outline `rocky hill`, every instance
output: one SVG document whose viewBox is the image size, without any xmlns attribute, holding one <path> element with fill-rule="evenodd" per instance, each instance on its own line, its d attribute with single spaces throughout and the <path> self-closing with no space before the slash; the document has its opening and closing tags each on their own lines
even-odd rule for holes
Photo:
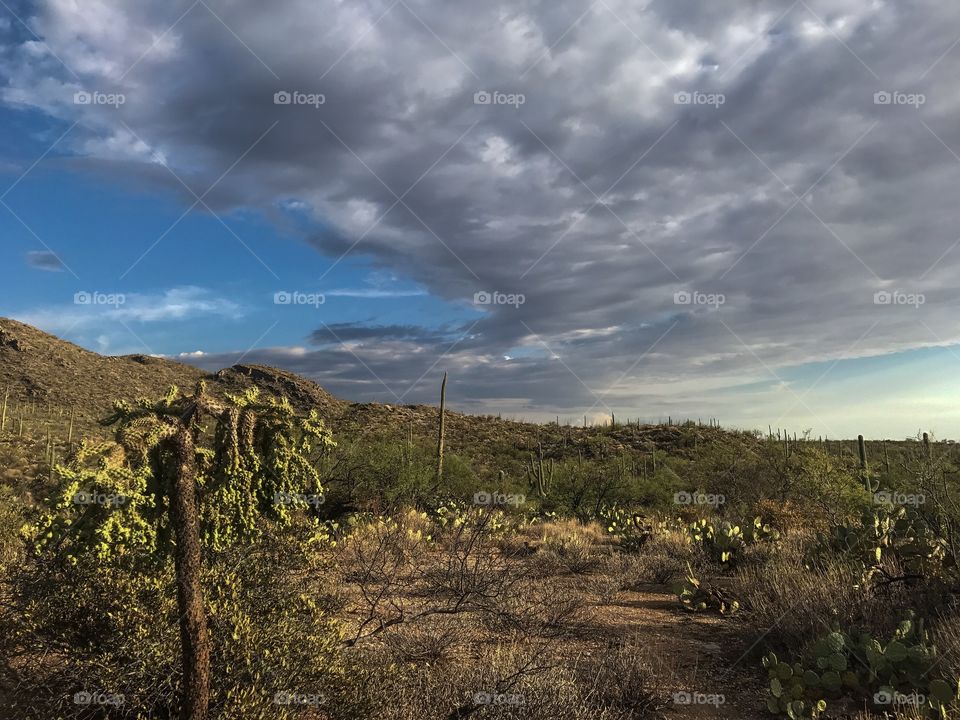
<svg viewBox="0 0 960 720">
<path fill-rule="evenodd" d="M 50 427 L 53 436 L 63 438 L 73 419 L 73 438 L 107 432 L 96 422 L 108 414 L 115 400 L 161 396 L 173 384 L 189 392 L 199 379 L 206 379 L 212 393 L 235 392 L 253 385 L 270 394 L 286 396 L 300 410 L 316 409 L 339 438 L 363 437 L 386 440 L 413 438 L 433 442 L 436 436 L 438 412 L 436 406 L 421 405 L 359 404 L 336 398 L 311 380 L 287 371 L 260 365 L 238 365 L 210 374 L 186 364 L 145 355 L 103 356 L 16 321 L 0 317 L 0 400 L 7 395 L 6 430 L 17 432 L 22 421 L 28 434 L 42 434 Z M 446 442 L 450 452 L 470 454 L 480 464 L 501 462 L 511 456 L 518 461 L 542 444 L 547 457 L 596 453 L 596 437 L 605 437 L 603 452 L 616 452 L 619 446 L 644 451 L 693 452 L 698 445 L 730 434 L 717 428 L 692 426 L 624 425 L 587 428 L 517 422 L 489 415 L 481 416 L 449 412 L 447 418 Z"/>
</svg>

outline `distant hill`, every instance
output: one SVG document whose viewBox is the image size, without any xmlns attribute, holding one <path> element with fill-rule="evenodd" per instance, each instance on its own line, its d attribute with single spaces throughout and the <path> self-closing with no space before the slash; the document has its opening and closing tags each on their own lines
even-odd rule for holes
<svg viewBox="0 0 960 720">
<path fill-rule="evenodd" d="M 269 394 L 286 396 L 300 410 L 316 409 L 338 437 L 364 437 L 385 440 L 413 438 L 431 442 L 436 438 L 438 412 L 436 406 L 351 403 L 333 396 L 317 384 L 297 374 L 262 365 L 238 365 L 210 374 L 184 363 L 145 355 L 103 356 L 19 322 L 0 317 L 0 399 L 8 392 L 7 431 L 22 417 L 33 433 L 51 423 L 56 429 L 53 434 L 62 437 L 70 415 L 75 415 L 75 437 L 106 432 L 96 421 L 108 414 L 115 400 L 162 396 L 173 384 L 189 393 L 199 379 L 206 379 L 211 391 L 218 394 L 255 386 Z M 618 446 L 650 451 L 691 452 L 700 444 L 732 435 L 718 428 L 693 426 L 631 425 L 576 427 L 518 422 L 499 418 L 448 412 L 446 441 L 449 452 L 469 454 L 481 464 L 496 465 L 512 455 L 515 462 L 529 457 L 528 453 L 542 443 L 545 455 L 556 457 L 593 453 L 591 439 L 601 435 L 607 439 L 607 451 L 615 452 Z"/>
<path fill-rule="evenodd" d="M 172 385 L 189 388 L 205 375 L 203 371 L 191 366 L 156 357 L 137 355 L 111 357 L 100 355 L 14 320 L 0 318 L 0 393 L 9 392 L 8 419 L 16 416 L 18 405 L 24 405 L 27 412 L 45 411 L 48 406 L 69 412 L 72 408 L 84 424 L 106 415 L 115 399 L 161 395 Z"/>
</svg>

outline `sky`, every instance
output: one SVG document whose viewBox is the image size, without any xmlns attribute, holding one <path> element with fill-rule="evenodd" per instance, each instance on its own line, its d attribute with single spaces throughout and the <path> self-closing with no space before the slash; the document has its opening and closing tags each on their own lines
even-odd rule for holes
<svg viewBox="0 0 960 720">
<path fill-rule="evenodd" d="M 534 420 L 717 418 L 723 425 L 836 437 L 902 438 L 926 429 L 941 439 L 960 436 L 960 202 L 960 90 L 960 5 L 944 0 L 773 0 L 720 3 L 703 0 L 489 0 L 283 0 L 4 1 L 0 5 L 0 260 L 4 268 L 0 312 L 104 354 L 161 354 L 213 370 L 240 362 L 269 364 L 303 373 L 342 398 L 398 404 L 436 402 L 442 372 L 449 372 L 448 403 L 455 410 Z"/>
</svg>

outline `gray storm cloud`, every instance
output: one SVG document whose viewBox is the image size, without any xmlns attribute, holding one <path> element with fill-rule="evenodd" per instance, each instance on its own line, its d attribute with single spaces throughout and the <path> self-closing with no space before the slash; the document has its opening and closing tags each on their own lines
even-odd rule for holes
<svg viewBox="0 0 960 720">
<path fill-rule="evenodd" d="M 13 23 L 3 46 L 4 101 L 80 123 L 67 139 L 80 162 L 123 177 L 164 184 L 217 212 L 248 206 L 282 217 L 281 204 L 296 199 L 330 230 L 305 239 L 320 251 L 319 273 L 345 253 L 364 254 L 450 301 L 470 303 L 478 290 L 524 294 L 522 306 L 490 304 L 476 325 L 418 332 L 416 328 L 340 328 L 345 346 L 331 342 L 329 328 L 314 328 L 309 351 L 255 351 L 248 356 L 312 374 L 347 396 L 432 398 L 417 378 L 437 362 L 458 369 L 461 395 L 479 408 L 494 401 L 517 408 L 658 407 L 658 388 L 673 382 L 691 406 L 717 387 L 776 380 L 776 369 L 814 361 L 888 353 L 960 340 L 953 304 L 957 289 L 960 133 L 957 123 L 960 9 L 955 3 L 830 0 L 721 3 L 691 0 L 569 2 L 293 1 L 276 6 L 252 0 L 201 3 L 51 0 L 20 8 L 29 31 Z M 145 248 L 121 246 L 115 259 L 119 275 Z"/>
</svg>

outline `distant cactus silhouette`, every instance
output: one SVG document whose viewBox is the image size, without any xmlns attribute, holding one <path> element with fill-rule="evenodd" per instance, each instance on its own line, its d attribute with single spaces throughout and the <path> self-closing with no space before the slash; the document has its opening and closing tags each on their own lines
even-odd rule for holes
<svg viewBox="0 0 960 720">
<path fill-rule="evenodd" d="M 447 373 L 445 372 L 442 380 L 440 398 L 439 420 L 437 454 L 436 477 L 436 482 L 438 486 L 442 480 L 443 468 L 445 433 L 445 393 L 447 381 Z"/>
</svg>

